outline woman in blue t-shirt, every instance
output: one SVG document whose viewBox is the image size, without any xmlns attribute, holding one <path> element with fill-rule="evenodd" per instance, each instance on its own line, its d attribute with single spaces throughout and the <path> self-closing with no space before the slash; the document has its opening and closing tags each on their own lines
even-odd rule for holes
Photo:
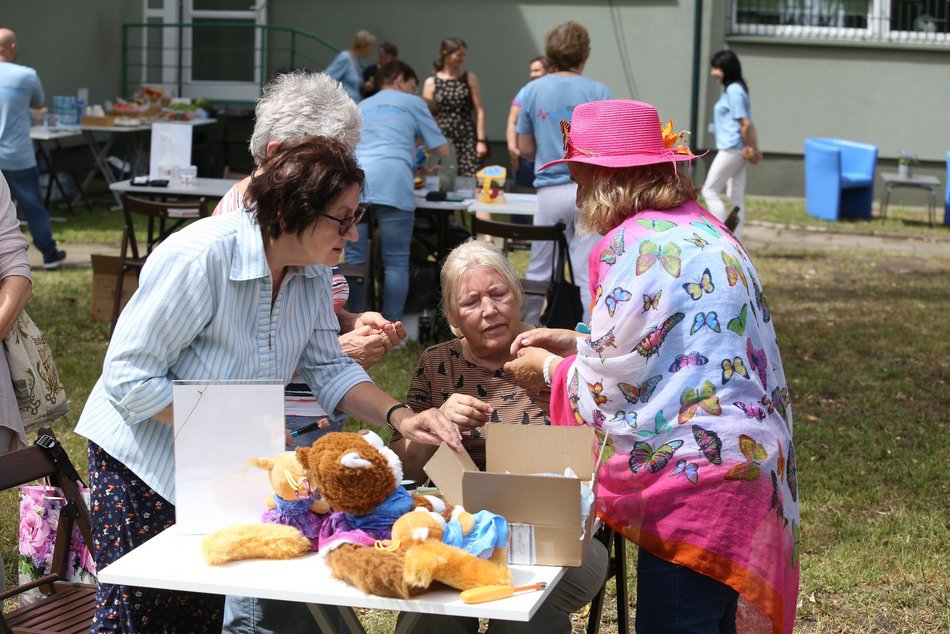
<svg viewBox="0 0 950 634">
<path fill-rule="evenodd" d="M 741 238 L 745 220 L 745 208 L 746 162 L 757 164 L 762 158 L 755 129 L 751 120 L 748 86 L 742 75 L 741 65 L 736 54 L 730 50 L 720 50 L 711 57 L 711 74 L 725 89 L 714 107 L 714 124 L 717 153 L 709 169 L 702 191 L 707 209 L 734 231 L 736 237 Z M 737 218 L 730 218 L 720 195 L 725 190 L 734 211 L 738 207 Z"/>
</svg>

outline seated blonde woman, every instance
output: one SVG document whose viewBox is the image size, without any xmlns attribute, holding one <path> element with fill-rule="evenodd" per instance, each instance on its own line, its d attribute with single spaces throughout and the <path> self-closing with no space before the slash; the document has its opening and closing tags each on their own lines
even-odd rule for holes
<svg viewBox="0 0 950 634">
<path fill-rule="evenodd" d="M 447 257 L 441 272 L 443 313 L 458 338 L 429 347 L 421 355 L 405 400 L 415 412 L 438 407 L 448 419 L 460 427 L 464 446 L 478 466 L 484 470 L 485 456 L 484 438 L 478 428 L 488 423 L 545 424 L 549 422 L 537 402 L 502 369 L 505 363 L 514 359 L 510 349 L 514 339 L 534 326 L 520 321 L 524 296 L 516 275 L 505 255 L 493 244 L 468 241 L 457 247 Z M 422 467 L 438 447 L 409 442 L 394 433 L 392 447 L 403 460 L 405 477 L 421 481 L 426 480 Z"/>
<path fill-rule="evenodd" d="M 494 244 L 482 241 L 468 241 L 457 247 L 447 257 L 441 272 L 444 314 L 458 338 L 428 348 L 421 355 L 405 400 L 415 412 L 438 407 L 444 416 L 460 427 L 463 445 L 481 470 L 485 468 L 485 444 L 479 428 L 487 424 L 550 424 L 546 415 L 532 395 L 516 384 L 513 376 L 503 370 L 504 363 L 515 359 L 510 350 L 515 338 L 534 327 L 521 321 L 524 296 L 516 275 L 506 257 Z M 593 539 L 581 567 L 570 568 L 530 622 L 493 622 L 488 630 L 494 634 L 504 632 L 571 632 L 570 614 L 583 608 L 603 585 L 607 567 L 607 551 L 599 540 Z M 422 467 L 437 448 L 404 439 L 395 431 L 391 445 L 403 461 L 405 476 L 421 482 L 426 479 Z M 422 615 L 412 630 L 417 633 L 473 633 L 478 631 L 478 619 Z"/>
</svg>

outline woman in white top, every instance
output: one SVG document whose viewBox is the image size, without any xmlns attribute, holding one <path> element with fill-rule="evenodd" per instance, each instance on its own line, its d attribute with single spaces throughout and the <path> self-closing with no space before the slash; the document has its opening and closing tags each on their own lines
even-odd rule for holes
<svg viewBox="0 0 950 634">
<path fill-rule="evenodd" d="M 725 89 L 714 107 L 714 124 L 717 153 L 711 165 L 702 189 L 702 194 L 709 211 L 728 226 L 734 226 L 733 232 L 736 237 L 741 239 L 745 218 L 745 205 L 746 169 L 747 163 L 757 164 L 762 158 L 754 125 L 752 125 L 748 86 L 742 75 L 741 65 L 736 54 L 730 50 L 720 50 L 711 57 L 711 74 Z M 727 221 L 729 215 L 721 198 L 724 189 L 733 209 L 738 208 L 738 219 Z"/>
</svg>

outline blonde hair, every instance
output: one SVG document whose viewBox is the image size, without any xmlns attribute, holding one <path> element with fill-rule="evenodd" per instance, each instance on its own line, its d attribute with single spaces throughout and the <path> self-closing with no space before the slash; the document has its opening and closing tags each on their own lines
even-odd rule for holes
<svg viewBox="0 0 950 634">
<path fill-rule="evenodd" d="M 466 272 L 479 267 L 488 268 L 499 275 L 515 296 L 519 314 L 524 303 L 524 293 L 517 276 L 509 260 L 501 250 L 492 243 L 479 240 L 471 239 L 464 242 L 451 251 L 444 261 L 440 275 L 442 289 L 441 310 L 447 318 L 450 313 L 454 319 L 458 314 L 458 291 L 461 280 Z"/>
<path fill-rule="evenodd" d="M 371 47 L 376 43 L 376 38 L 372 33 L 367 30 L 358 30 L 353 38 L 351 48 L 356 49 L 362 47 Z"/>
<path fill-rule="evenodd" d="M 661 211 L 678 207 L 696 198 L 688 167 L 663 163 L 627 168 L 612 168 L 576 163 L 584 175 L 583 179 L 586 183 L 586 195 L 581 204 L 581 212 L 578 219 L 582 229 L 604 234 L 617 227 L 628 217 L 648 209 Z"/>
</svg>

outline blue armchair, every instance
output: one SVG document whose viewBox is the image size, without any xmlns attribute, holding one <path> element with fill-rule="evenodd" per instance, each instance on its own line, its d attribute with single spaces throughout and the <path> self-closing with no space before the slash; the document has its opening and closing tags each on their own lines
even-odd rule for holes
<svg viewBox="0 0 950 634">
<path fill-rule="evenodd" d="M 808 138 L 804 143 L 806 206 L 807 212 L 817 218 L 834 221 L 841 217 L 870 219 L 872 214 L 874 177 L 878 153 L 878 147 L 872 145 L 830 138 Z"/>
<path fill-rule="evenodd" d="M 947 186 L 945 196 L 945 208 L 944 225 L 950 225 L 950 151 L 947 152 Z"/>
</svg>

